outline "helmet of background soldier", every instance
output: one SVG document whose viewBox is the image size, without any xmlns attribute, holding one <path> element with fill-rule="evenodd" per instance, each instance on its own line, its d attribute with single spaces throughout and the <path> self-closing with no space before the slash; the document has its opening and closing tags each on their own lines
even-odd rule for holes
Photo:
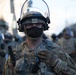
<svg viewBox="0 0 76 75">
<path fill-rule="evenodd" d="M 13 35 L 10 33 L 5 33 L 4 36 L 4 42 L 7 43 L 12 41 L 13 39 Z"/>
<path fill-rule="evenodd" d="M 19 31 L 22 32 L 23 32 L 24 27 L 23 26 L 25 22 L 25 24 L 30 23 L 38 23 L 39 22 L 44 24 L 43 28 L 44 30 L 48 30 L 49 26 L 48 28 L 48 24 L 50 23 L 50 15 L 49 8 L 47 4 L 44 0 L 38 0 L 38 4 L 36 0 L 26 0 L 23 4 L 21 10 L 20 18 L 19 19 L 17 22 L 19 26 Z M 39 2 L 40 2 L 40 3 L 39 4 Z M 42 7 L 41 8 L 41 6 L 42 6 Z M 44 8 L 45 8 L 45 9 L 44 10 Z"/>
<path fill-rule="evenodd" d="M 2 19 L 0 19 L 0 27 L 2 27 L 6 30 L 8 30 L 8 23 Z"/>
<path fill-rule="evenodd" d="M 56 40 L 57 36 L 54 32 L 51 36 L 52 39 L 55 40 Z"/>
<path fill-rule="evenodd" d="M 71 28 L 70 27 L 66 27 L 63 31 L 63 36 L 72 37 L 73 37 L 73 32 Z"/>
</svg>

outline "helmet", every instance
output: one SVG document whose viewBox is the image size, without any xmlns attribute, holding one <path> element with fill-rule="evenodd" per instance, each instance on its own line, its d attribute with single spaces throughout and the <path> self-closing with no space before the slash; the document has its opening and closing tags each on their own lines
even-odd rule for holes
<svg viewBox="0 0 76 75">
<path fill-rule="evenodd" d="M 44 24 L 43 27 L 44 30 L 47 30 L 48 28 L 47 20 L 46 19 L 41 13 L 32 11 L 33 12 L 26 13 L 25 17 L 24 15 L 23 17 L 21 21 L 20 20 L 21 26 L 19 30 L 22 29 L 22 31 L 24 27 L 23 26 L 24 24 L 35 23 L 39 23 L 39 22 Z"/>
<path fill-rule="evenodd" d="M 24 27 L 23 27 L 23 23 L 27 24 L 26 23 L 35 23 L 35 22 L 38 23 L 39 22 L 45 24 L 43 26 L 44 27 L 44 30 L 48 30 L 49 27 L 48 26 L 49 23 L 50 23 L 50 19 L 49 16 L 51 16 L 49 15 L 49 9 L 46 2 L 44 0 L 41 0 L 41 1 L 38 0 L 38 2 L 40 2 L 41 5 L 44 5 L 43 7 L 45 8 L 43 11 L 43 8 L 42 8 L 42 10 L 41 10 L 41 7 L 39 8 L 40 5 L 37 4 L 36 0 L 26 0 L 22 6 L 22 9 L 21 9 L 21 14 L 20 14 L 20 17 L 19 20 L 17 22 L 19 26 L 19 30 L 20 32 L 23 32 Z M 42 2 L 42 3 L 41 2 Z M 31 3 L 31 4 L 30 4 Z M 37 5 L 36 4 L 37 4 Z M 44 11 L 45 10 L 45 11 Z"/>
<path fill-rule="evenodd" d="M 73 37 L 73 30 L 72 32 L 71 28 L 67 27 L 63 30 L 63 34 L 69 37 Z"/>
<path fill-rule="evenodd" d="M 52 39 L 56 39 L 57 37 L 58 36 L 54 33 L 51 35 Z"/>
<path fill-rule="evenodd" d="M 4 40 L 5 42 L 9 42 L 12 41 L 13 37 L 11 33 L 5 33 L 4 36 Z"/>
<path fill-rule="evenodd" d="M 4 28 L 6 30 L 8 30 L 8 23 L 5 21 L 1 19 L 0 20 L 0 26 Z"/>
</svg>

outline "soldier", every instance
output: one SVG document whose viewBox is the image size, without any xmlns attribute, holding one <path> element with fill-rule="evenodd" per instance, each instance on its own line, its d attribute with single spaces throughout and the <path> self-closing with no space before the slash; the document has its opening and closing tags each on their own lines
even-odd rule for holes
<svg viewBox="0 0 76 75">
<path fill-rule="evenodd" d="M 59 39 L 58 43 L 65 51 L 66 52 L 73 58 L 76 63 L 76 38 L 73 37 L 73 33 L 71 29 L 68 27 L 64 29 L 62 33 L 63 33 L 63 37 L 60 39 Z"/>
<path fill-rule="evenodd" d="M 0 33 L 5 33 L 8 29 L 8 23 L 2 19 L 0 19 Z"/>
<path fill-rule="evenodd" d="M 10 33 L 5 33 L 4 36 L 4 40 L 3 40 L 6 45 L 7 48 L 10 44 L 11 45 L 13 49 L 15 46 L 13 39 L 13 35 Z"/>
<path fill-rule="evenodd" d="M 8 23 L 2 19 L 0 19 L 0 34 L 1 38 L 0 41 L 2 42 L 4 38 L 4 35 L 8 29 Z"/>
<path fill-rule="evenodd" d="M 69 55 L 62 50 L 61 47 L 50 41 L 46 39 L 43 39 L 43 31 L 48 30 L 48 26 L 49 22 L 48 19 L 43 16 L 40 12 L 34 11 L 30 11 L 24 15 L 19 21 L 18 24 L 19 22 L 19 31 L 23 31 L 26 35 L 26 40 L 15 48 L 13 52 L 14 52 L 15 58 L 12 59 L 13 56 L 14 57 L 12 52 L 11 52 L 12 54 L 12 58 L 11 56 L 10 56 L 5 65 L 4 71 L 4 75 L 76 75 L 76 69 L 75 64 L 72 60 Z M 11 48 L 8 48 L 11 50 L 12 51 Z"/>
<path fill-rule="evenodd" d="M 3 41 L 4 39 L 4 33 L 8 30 L 8 26 L 7 22 L 3 21 L 5 20 L 0 19 L 0 75 L 2 75 L 4 66 L 5 60 L 6 50 L 5 49 L 5 45 Z"/>
<path fill-rule="evenodd" d="M 56 34 L 54 32 L 51 36 L 53 42 L 56 43 L 58 42 L 58 38 Z"/>
</svg>

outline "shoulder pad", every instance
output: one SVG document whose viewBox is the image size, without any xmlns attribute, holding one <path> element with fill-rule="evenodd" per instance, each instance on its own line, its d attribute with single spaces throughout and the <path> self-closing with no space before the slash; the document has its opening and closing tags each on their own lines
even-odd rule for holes
<svg viewBox="0 0 76 75">
<path fill-rule="evenodd" d="M 48 39 L 43 39 L 43 43 L 47 48 L 47 49 L 51 50 L 57 48 L 61 47 L 60 46 L 54 43 Z"/>
<path fill-rule="evenodd" d="M 43 43 L 47 48 L 48 49 L 52 49 L 53 47 L 53 42 L 48 39 L 43 39 Z"/>
</svg>

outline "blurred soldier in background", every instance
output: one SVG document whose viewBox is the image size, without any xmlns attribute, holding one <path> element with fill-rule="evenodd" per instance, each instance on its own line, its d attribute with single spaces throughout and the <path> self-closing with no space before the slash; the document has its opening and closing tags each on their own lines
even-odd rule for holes
<svg viewBox="0 0 76 75">
<path fill-rule="evenodd" d="M 10 33 L 5 33 L 4 36 L 4 40 L 3 40 L 6 45 L 7 46 L 11 45 L 13 49 L 14 48 L 13 44 L 14 46 L 13 41 L 13 35 Z"/>
<path fill-rule="evenodd" d="M 0 40 L 1 42 L 4 38 L 4 35 L 8 29 L 8 23 L 2 19 L 0 19 Z"/>
<path fill-rule="evenodd" d="M 6 53 L 5 46 L 2 42 L 0 45 L 0 75 L 2 75 L 4 67 L 5 61 L 5 57 Z"/>
<path fill-rule="evenodd" d="M 76 63 L 76 38 L 73 37 L 73 33 L 71 29 L 68 27 L 64 29 L 63 32 L 63 37 L 60 39 L 59 39 L 58 43 L 65 51 L 66 52 L 73 58 Z"/>
<path fill-rule="evenodd" d="M 0 20 L 0 75 L 2 75 L 4 66 L 5 60 L 6 51 L 5 47 L 5 43 L 3 42 L 4 38 L 4 32 L 5 34 L 8 29 L 8 25 L 7 22 L 1 19 Z"/>
<path fill-rule="evenodd" d="M 18 40 L 17 43 L 14 39 L 13 35 L 10 33 L 6 33 L 5 32 L 3 41 L 5 45 L 6 54 L 5 58 L 6 60 L 6 62 L 9 56 L 8 46 L 12 46 L 11 47 L 13 50 L 18 44 Z"/>
<path fill-rule="evenodd" d="M 56 43 L 58 42 L 58 38 L 56 34 L 52 34 L 51 37 L 53 42 Z"/>
<path fill-rule="evenodd" d="M 34 11 L 28 11 L 27 13 L 23 13 L 24 15 L 20 18 L 18 22 L 19 26 L 19 30 L 21 33 L 21 31 L 25 33 L 26 35 L 26 40 L 15 48 L 13 52 L 14 52 L 14 54 L 12 53 L 12 49 L 11 47 L 7 47 L 9 48 L 9 52 L 11 50 L 10 56 L 5 65 L 4 70 L 4 75 L 76 75 L 76 70 L 75 63 L 71 62 L 71 60 L 70 56 L 61 49 L 61 47 L 52 42 L 48 40 L 43 38 L 43 31 L 48 30 L 48 25 L 50 22 L 50 20 L 48 16 L 46 16 L 46 17 L 42 15 L 43 14 L 38 11 L 32 10 Z M 15 59 L 14 56 L 12 56 L 15 55 Z M 24 3 L 23 5 L 25 5 Z"/>
<path fill-rule="evenodd" d="M 59 39 L 63 37 L 63 35 L 61 31 L 57 36 L 58 38 Z"/>
<path fill-rule="evenodd" d="M 8 29 L 8 23 L 2 19 L 0 19 L 0 33 L 5 33 Z"/>
</svg>

